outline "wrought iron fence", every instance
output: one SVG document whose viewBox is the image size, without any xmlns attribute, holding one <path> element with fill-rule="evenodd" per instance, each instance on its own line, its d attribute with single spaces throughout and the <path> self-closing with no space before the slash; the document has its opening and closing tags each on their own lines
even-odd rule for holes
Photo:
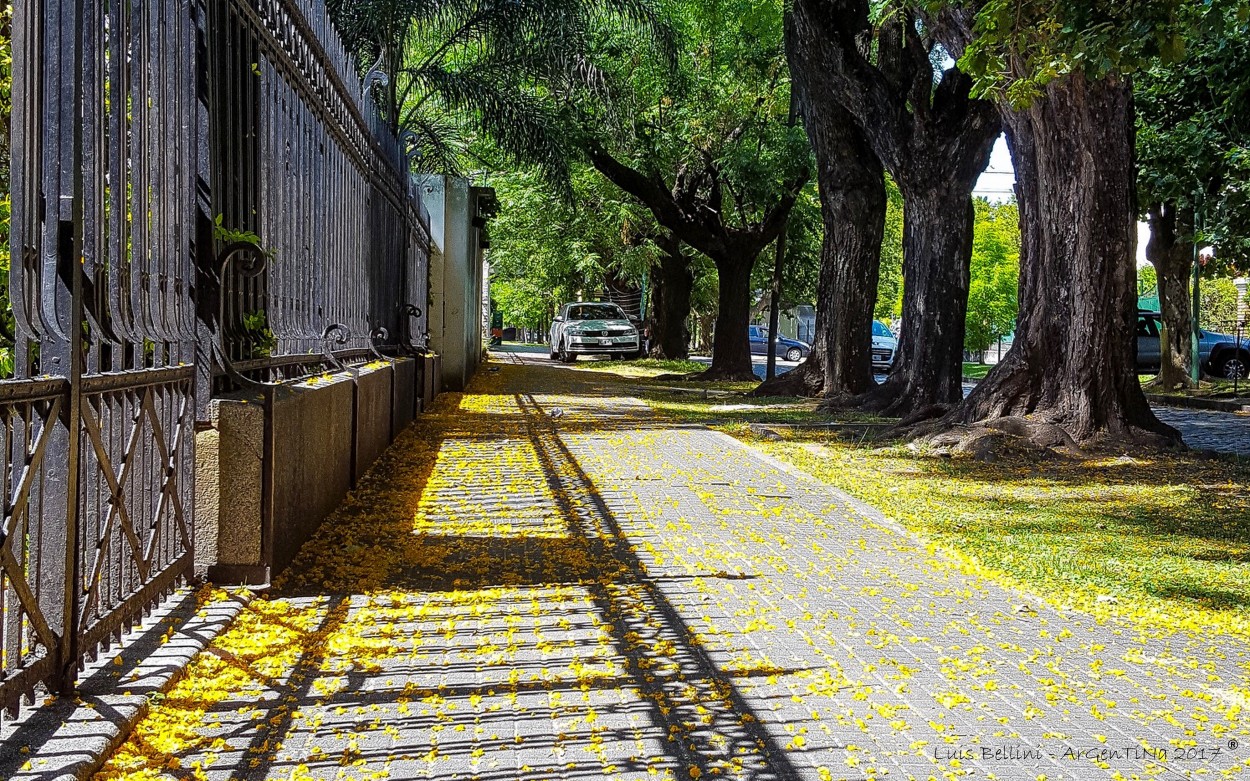
<svg viewBox="0 0 1250 781">
<path fill-rule="evenodd" d="M 13 21 L 12 209 L 9 293 L 12 304 L 14 379 L 0 381 L 4 516 L 0 536 L 0 701 L 10 712 L 41 685 L 58 692 L 70 691 L 82 662 L 110 643 L 193 572 L 194 427 L 210 396 L 246 382 L 270 382 L 319 372 L 340 361 L 421 348 L 424 334 L 429 221 L 410 186 L 404 147 L 380 120 L 354 62 L 338 41 L 321 0 L 18 0 Z"/>
</svg>

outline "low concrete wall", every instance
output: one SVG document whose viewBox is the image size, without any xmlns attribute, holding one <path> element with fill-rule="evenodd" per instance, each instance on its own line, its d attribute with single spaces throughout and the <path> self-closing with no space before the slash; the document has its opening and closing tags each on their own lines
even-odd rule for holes
<svg viewBox="0 0 1250 781">
<path fill-rule="evenodd" d="M 361 370 L 356 380 L 356 395 L 355 412 L 356 424 L 353 460 L 352 484 L 353 486 L 392 442 L 393 389 L 393 371 L 391 365 L 379 368 L 368 368 Z"/>
<path fill-rule="evenodd" d="M 397 419 L 409 423 L 416 405 L 415 390 L 416 361 L 405 359 L 276 388 L 266 393 L 252 390 L 213 401 L 208 426 L 197 433 L 197 570 L 222 583 L 263 583 L 290 564 L 301 546 L 312 536 L 326 516 L 340 504 L 356 480 L 374 463 L 402 428 L 396 426 Z"/>
<path fill-rule="evenodd" d="M 428 410 L 437 396 L 442 390 L 442 379 L 441 356 L 436 355 L 423 357 L 423 380 L 422 395 L 423 409 Z"/>
<path fill-rule="evenodd" d="M 268 563 L 275 574 L 288 565 L 301 545 L 310 538 L 322 521 L 343 499 L 352 485 L 353 431 L 353 378 L 335 374 L 330 381 L 300 384 L 276 391 L 273 406 L 273 463 L 271 547 Z"/>
<path fill-rule="evenodd" d="M 419 411 L 417 387 L 418 375 L 417 361 L 405 360 L 393 364 L 392 423 L 391 438 L 397 437 L 413 420 L 415 415 Z"/>
</svg>

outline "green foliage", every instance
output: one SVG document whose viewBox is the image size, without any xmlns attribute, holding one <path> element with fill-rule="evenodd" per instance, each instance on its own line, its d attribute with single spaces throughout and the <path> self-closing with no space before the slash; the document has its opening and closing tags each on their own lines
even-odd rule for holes
<svg viewBox="0 0 1250 781">
<path fill-rule="evenodd" d="M 815 301 L 820 272 L 823 226 L 817 187 L 814 181 L 804 188 L 791 212 L 786 232 L 785 258 L 783 262 L 782 305 L 783 310 L 799 305 L 810 304 Z M 759 293 L 758 298 L 760 304 L 764 303 L 771 288 L 774 271 L 775 245 L 763 251 L 762 260 L 755 265 L 752 276 L 752 288 Z"/>
<path fill-rule="evenodd" d="M 781 0 L 663 0 L 656 5 L 672 34 L 677 54 L 675 66 L 654 47 L 640 46 L 636 33 L 624 27 L 600 29 L 592 52 L 613 98 L 609 103 L 590 93 L 581 93 L 576 103 L 581 131 L 622 161 L 668 186 L 687 185 L 727 222 L 742 226 L 758 219 L 779 200 L 784 189 L 809 168 L 810 147 L 802 127 L 790 121 L 790 88 L 783 41 L 783 4 Z"/>
<path fill-rule="evenodd" d="M 492 181 L 502 208 L 492 224 L 491 278 L 492 294 L 507 323 L 532 328 L 543 328 L 559 305 L 578 296 L 597 294 L 610 274 L 641 282 L 645 270 L 655 261 L 658 251 L 650 239 L 657 229 L 647 212 L 585 166 L 574 167 L 572 179 L 575 206 L 564 200 L 539 173 L 528 171 L 512 172 Z"/>
<path fill-rule="evenodd" d="M 1102 0 L 930 0 L 924 4 L 935 11 L 953 7 L 975 7 L 971 39 L 959 61 L 960 69 L 974 77 L 977 95 L 1001 99 L 1018 108 L 1034 102 L 1048 82 L 1079 71 L 1096 80 L 1114 73 L 1131 73 L 1158 60 L 1174 60 L 1183 55 L 1186 23 L 1183 0 L 1146 0 L 1130 3 Z"/>
<path fill-rule="evenodd" d="M 1138 295 L 1142 296 L 1150 294 L 1157 294 L 1158 285 L 1157 272 L 1153 265 L 1147 264 L 1137 268 L 1137 285 Z"/>
<path fill-rule="evenodd" d="M 983 352 L 999 339 L 1012 333 L 1015 328 L 1018 305 L 1018 288 L 1020 241 L 1018 209 L 1014 203 L 993 205 L 981 197 L 974 200 L 975 216 L 970 288 L 966 324 L 965 347 L 972 352 Z"/>
<path fill-rule="evenodd" d="M 891 178 L 886 176 L 887 207 L 880 256 L 880 271 L 877 300 L 874 315 L 876 319 L 891 323 L 900 317 L 902 309 L 903 285 L 903 199 L 898 187 Z"/>
<path fill-rule="evenodd" d="M 248 357 L 253 359 L 270 357 L 277 341 L 267 323 L 267 316 L 264 310 L 244 314 L 243 321 L 244 330 L 247 336 L 248 348 Z"/>
<path fill-rule="evenodd" d="M 375 64 L 390 78 L 382 104 L 396 132 L 413 131 L 421 171 L 457 174 L 482 166 L 480 155 L 500 151 L 513 163 L 537 166 L 551 182 L 566 183 L 569 156 L 565 140 L 558 129 L 559 96 L 579 87 L 592 87 L 602 84 L 597 71 L 586 57 L 587 38 L 594 25 L 615 23 L 639 35 L 641 26 L 658 29 L 648 0 L 329 0 L 328 6 L 350 49 L 357 52 L 363 67 Z"/>
<path fill-rule="evenodd" d="M 1199 286 L 1200 314 L 1199 322 L 1202 326 L 1216 331 L 1233 329 L 1237 319 L 1237 290 L 1232 280 L 1227 278 L 1215 278 L 1202 281 Z"/>
<path fill-rule="evenodd" d="M 226 246 L 233 244 L 247 244 L 254 247 L 263 254 L 271 257 L 273 253 L 263 247 L 259 236 L 250 230 L 228 228 L 223 225 L 224 214 L 218 214 L 214 220 L 213 233 L 214 237 L 221 245 Z"/>
<path fill-rule="evenodd" d="M 1163 202 L 1175 206 L 1184 223 L 1178 226 L 1182 241 L 1192 240 L 1195 212 L 1199 223 L 1199 243 L 1216 245 L 1218 258 L 1203 271 L 1212 276 L 1235 274 L 1250 268 L 1250 121 L 1250 45 L 1250 23 L 1228 2 L 1208 4 L 1196 12 L 1202 24 L 1194 26 L 1196 38 L 1178 62 L 1154 64 L 1135 79 L 1139 202 L 1145 207 Z"/>
</svg>

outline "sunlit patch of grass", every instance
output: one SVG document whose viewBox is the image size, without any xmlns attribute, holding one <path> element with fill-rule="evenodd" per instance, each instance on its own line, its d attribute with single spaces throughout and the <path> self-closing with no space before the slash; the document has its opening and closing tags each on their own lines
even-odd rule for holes
<svg viewBox="0 0 1250 781">
<path fill-rule="evenodd" d="M 689 374 L 706 370 L 708 365 L 693 361 L 683 360 L 663 360 L 647 358 L 627 361 L 605 360 L 591 360 L 581 359 L 575 365 L 577 369 L 609 372 L 623 377 L 638 378 L 651 378 L 664 374 Z"/>
<path fill-rule="evenodd" d="M 1089 462 L 1064 461 L 1017 463 L 926 457 L 901 447 L 859 448 L 823 434 L 809 432 L 797 440 L 757 443 L 762 448 L 883 511 L 891 519 L 1058 605 L 1135 617 L 1157 627 L 1217 627 L 1250 635 L 1250 469 L 1240 464 L 1166 455 L 1144 460 L 1123 458 Z"/>
<path fill-rule="evenodd" d="M 1169 396 L 1184 396 L 1200 398 L 1222 398 L 1243 397 L 1250 394 L 1250 382 L 1244 379 L 1236 382 L 1229 380 L 1204 377 L 1197 388 L 1170 388 L 1157 385 L 1157 375 L 1139 375 L 1140 382 L 1147 393 Z"/>
<path fill-rule="evenodd" d="M 984 378 L 993 367 L 991 365 L 963 362 L 962 375 L 966 379 L 978 380 Z"/>
</svg>

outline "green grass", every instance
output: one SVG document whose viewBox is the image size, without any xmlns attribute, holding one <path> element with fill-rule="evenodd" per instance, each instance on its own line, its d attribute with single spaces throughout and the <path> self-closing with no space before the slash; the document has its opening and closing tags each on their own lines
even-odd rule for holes
<svg viewBox="0 0 1250 781">
<path fill-rule="evenodd" d="M 577 368 L 595 371 L 607 371 L 628 377 L 653 377 L 664 373 L 685 374 L 702 371 L 708 368 L 707 365 L 692 361 L 682 360 L 660 360 L 647 358 L 624 362 L 607 360 L 596 361 L 580 360 L 576 363 Z"/>
<path fill-rule="evenodd" d="M 966 379 L 974 379 L 978 380 L 984 378 L 992 366 L 984 364 L 972 363 L 965 362 L 963 365 L 963 377 Z"/>
<path fill-rule="evenodd" d="M 1242 380 L 1235 384 L 1232 380 L 1204 378 L 1197 389 L 1173 389 L 1157 387 L 1152 384 L 1156 378 L 1155 375 L 1138 375 L 1144 390 L 1148 393 L 1171 396 L 1185 396 L 1197 398 L 1222 398 L 1245 397 L 1250 395 L 1250 380 Z"/>
<path fill-rule="evenodd" d="M 803 432 L 784 442 L 758 442 L 759 446 L 882 510 L 890 518 L 968 559 L 994 577 L 1036 593 L 1054 604 L 1137 618 L 1156 628 L 1209 627 L 1250 636 L 1250 578 L 1245 577 L 1250 558 L 1250 468 L 1236 460 L 1208 461 L 1170 454 L 1146 459 L 1116 458 L 1080 462 L 1067 460 L 983 463 L 969 459 L 928 457 L 904 447 L 858 447 L 817 432 Z"/>
</svg>

